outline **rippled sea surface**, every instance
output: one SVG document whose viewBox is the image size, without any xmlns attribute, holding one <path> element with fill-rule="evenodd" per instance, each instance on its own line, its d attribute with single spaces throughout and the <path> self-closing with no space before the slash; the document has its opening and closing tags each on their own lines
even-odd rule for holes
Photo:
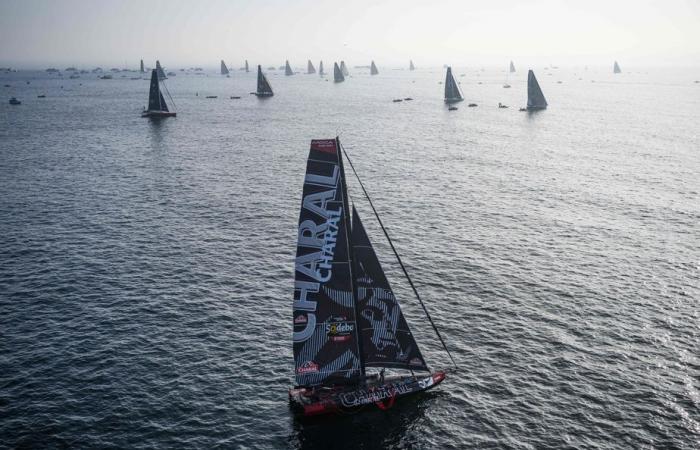
<svg viewBox="0 0 700 450">
<path fill-rule="evenodd" d="M 198 76 L 181 73 L 167 81 L 179 116 L 156 123 L 138 116 L 148 96 L 148 80 L 98 79 L 92 73 L 73 80 L 39 72 L 2 73 L 0 116 L 0 447 L 255 448 L 679 448 L 700 448 L 700 84 L 695 70 L 632 69 L 614 77 L 610 69 L 535 69 L 550 108 L 535 114 L 517 112 L 526 102 L 526 71 L 520 70 L 504 90 L 504 71 L 454 68 L 467 100 L 449 112 L 442 101 L 443 69 L 408 71 L 383 69 L 378 77 L 356 68 L 346 83 L 334 84 L 315 75 L 268 75 L 277 95 L 264 101 L 247 94 L 255 87 L 254 73 Z M 292 417 L 286 394 L 292 383 L 291 310 L 297 222 L 309 140 L 339 134 L 460 367 L 441 386 L 421 396 L 401 401 L 387 413 L 371 406 L 360 414 L 303 422 Z M 450 367 L 353 179 L 349 188 L 427 360 L 435 368 Z M 8 97 L 17 96 L 24 104 L 10 107 Z"/>
</svg>

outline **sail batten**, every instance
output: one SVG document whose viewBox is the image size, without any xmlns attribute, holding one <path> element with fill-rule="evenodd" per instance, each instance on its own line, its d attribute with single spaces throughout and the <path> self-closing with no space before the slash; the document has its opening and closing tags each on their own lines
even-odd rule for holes
<svg viewBox="0 0 700 450">
<path fill-rule="evenodd" d="M 537 80 L 533 71 L 529 69 L 528 76 L 528 92 L 527 109 L 530 110 L 546 109 L 548 105 Z"/>
</svg>

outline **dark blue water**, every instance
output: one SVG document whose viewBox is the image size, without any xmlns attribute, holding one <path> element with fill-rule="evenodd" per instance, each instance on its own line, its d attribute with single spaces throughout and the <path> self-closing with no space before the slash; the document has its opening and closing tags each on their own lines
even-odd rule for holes
<svg viewBox="0 0 700 450">
<path fill-rule="evenodd" d="M 0 447 L 253 448 L 699 448 L 700 435 L 700 152 L 700 88 L 692 71 L 645 70 L 613 76 L 609 71 L 537 70 L 550 109 L 537 114 L 518 113 L 526 100 L 525 73 L 510 78 L 511 89 L 501 88 L 506 76 L 501 70 L 455 69 L 467 101 L 450 113 L 441 101 L 443 70 L 393 71 L 381 68 L 380 76 L 357 73 L 340 86 L 315 76 L 269 76 L 277 95 L 264 102 L 246 94 L 255 87 L 254 75 L 236 72 L 229 78 L 180 74 L 168 81 L 179 117 L 155 123 L 138 117 L 148 93 L 148 80 L 98 80 L 93 74 L 74 80 L 33 72 L 2 74 L 0 114 Z M 292 383 L 291 308 L 297 220 L 309 141 L 338 135 L 346 147 L 461 368 L 433 392 L 400 402 L 387 413 L 371 407 L 359 414 L 304 423 L 292 418 L 286 392 Z M 428 362 L 436 368 L 449 366 L 354 183 L 349 189 Z M 8 97 L 17 96 L 24 104 L 10 107 Z M 414 102 L 392 103 L 392 98 L 409 96 Z"/>
</svg>

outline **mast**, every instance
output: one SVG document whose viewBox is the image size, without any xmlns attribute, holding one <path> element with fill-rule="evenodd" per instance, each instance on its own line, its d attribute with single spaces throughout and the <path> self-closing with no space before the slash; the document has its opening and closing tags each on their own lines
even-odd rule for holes
<svg viewBox="0 0 700 450">
<path fill-rule="evenodd" d="M 375 75 L 379 74 L 379 72 L 376 66 L 374 61 L 372 59 L 371 64 L 370 73 L 371 75 Z"/>
</svg>

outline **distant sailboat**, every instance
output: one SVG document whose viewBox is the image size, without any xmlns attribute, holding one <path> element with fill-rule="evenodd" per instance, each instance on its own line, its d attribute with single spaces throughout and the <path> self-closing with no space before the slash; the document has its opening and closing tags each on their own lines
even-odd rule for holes
<svg viewBox="0 0 700 450">
<path fill-rule="evenodd" d="M 341 61 L 340 68 L 343 75 L 344 76 L 349 76 L 349 72 L 346 66 L 344 61 Z"/>
<path fill-rule="evenodd" d="M 515 73 L 516 71 L 513 61 L 511 59 L 510 63 L 509 72 L 511 73 Z"/>
<path fill-rule="evenodd" d="M 324 70 L 323 61 L 321 60 L 319 64 L 319 76 L 323 77 L 325 74 Z"/>
<path fill-rule="evenodd" d="M 286 60 L 285 65 L 285 75 L 288 76 L 294 75 L 294 73 L 291 68 L 288 60 Z"/>
<path fill-rule="evenodd" d="M 229 76 L 229 70 L 226 65 L 224 61 L 225 60 L 221 60 L 220 71 L 221 71 L 221 75 L 224 75 Z"/>
<path fill-rule="evenodd" d="M 141 59 L 140 62 L 140 71 L 141 73 L 145 73 L 145 69 L 143 59 Z"/>
<path fill-rule="evenodd" d="M 316 72 L 316 71 L 311 61 L 312 60 L 308 60 L 307 67 L 307 74 L 315 74 Z"/>
<path fill-rule="evenodd" d="M 248 72 L 249 72 L 249 65 L 247 60 L 245 60 L 245 71 Z"/>
<path fill-rule="evenodd" d="M 341 69 L 338 65 L 336 61 L 334 64 L 334 81 L 335 83 L 344 82 L 345 80 L 344 76 Z"/>
<path fill-rule="evenodd" d="M 257 87 L 257 91 L 253 94 L 259 97 L 270 97 L 274 95 L 271 87 L 267 79 L 263 73 L 259 64 L 258 66 Z"/>
<path fill-rule="evenodd" d="M 156 68 L 158 77 L 160 81 L 167 79 L 166 75 L 158 59 L 156 62 Z"/>
<path fill-rule="evenodd" d="M 527 110 L 530 111 L 537 110 L 546 109 L 548 105 L 540 87 L 536 78 L 533 71 L 529 69 L 528 76 L 528 91 Z"/>
<path fill-rule="evenodd" d="M 379 73 L 379 72 L 376 66 L 374 61 L 371 61 L 370 74 L 373 75 L 378 75 Z"/>
<path fill-rule="evenodd" d="M 616 74 L 621 73 L 621 70 L 619 65 L 617 61 L 615 61 L 614 64 L 613 72 Z"/>
<path fill-rule="evenodd" d="M 415 69 L 415 68 L 414 64 L 412 60 L 410 60 L 409 69 L 410 71 L 414 71 Z"/>
<path fill-rule="evenodd" d="M 148 104 L 148 108 L 142 112 L 141 116 L 144 117 L 154 118 L 175 117 L 176 113 L 170 111 L 160 88 L 160 78 L 158 74 L 158 69 L 153 69 L 151 78 Z"/>
<path fill-rule="evenodd" d="M 451 67 L 447 67 L 444 94 L 444 101 L 449 104 L 463 101 L 464 99 L 460 89 L 455 80 L 452 74 Z"/>
</svg>

